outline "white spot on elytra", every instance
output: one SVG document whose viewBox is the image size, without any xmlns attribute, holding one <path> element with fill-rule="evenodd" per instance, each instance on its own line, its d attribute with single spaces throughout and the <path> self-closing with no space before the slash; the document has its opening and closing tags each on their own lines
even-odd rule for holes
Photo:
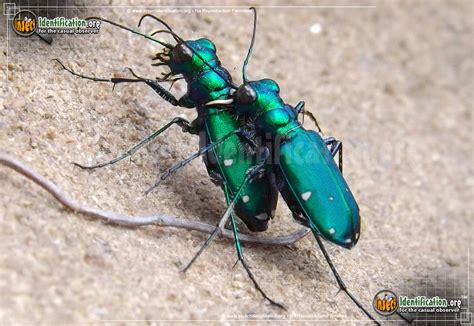
<svg viewBox="0 0 474 326">
<path fill-rule="evenodd" d="M 322 31 L 322 27 L 321 24 L 317 23 L 313 24 L 310 28 L 310 32 L 316 34 L 320 33 Z"/>
<path fill-rule="evenodd" d="M 224 161 L 224 165 L 227 166 L 231 166 L 233 163 L 233 159 L 227 159 L 225 160 Z"/>
<path fill-rule="evenodd" d="M 355 235 L 355 239 L 358 240 L 360 235 L 361 234 L 357 233 Z"/>
<path fill-rule="evenodd" d="M 309 192 L 302 193 L 301 196 L 304 201 L 307 201 L 310 197 L 312 193 L 308 191 Z"/>
<path fill-rule="evenodd" d="M 345 240 L 345 243 L 352 243 L 352 239 L 350 238 L 349 238 Z"/>
<path fill-rule="evenodd" d="M 268 219 L 268 215 L 266 213 L 263 213 L 256 215 L 256 218 L 260 220 L 265 221 Z"/>
<path fill-rule="evenodd" d="M 328 198 L 331 202 L 332 200 L 333 202 L 334 198 L 333 196 L 329 196 Z"/>
<path fill-rule="evenodd" d="M 337 231 L 333 228 L 331 228 L 327 231 L 329 231 L 329 234 L 333 234 Z"/>
<path fill-rule="evenodd" d="M 242 197 L 242 201 L 245 203 L 247 203 L 250 199 L 251 198 L 247 195 L 245 195 Z"/>
</svg>

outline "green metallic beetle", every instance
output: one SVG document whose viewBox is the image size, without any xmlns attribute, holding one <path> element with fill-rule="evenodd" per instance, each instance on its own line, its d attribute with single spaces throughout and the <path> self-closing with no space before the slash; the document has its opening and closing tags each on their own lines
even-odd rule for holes
<svg viewBox="0 0 474 326">
<path fill-rule="evenodd" d="M 57 60 L 69 72 L 82 78 L 113 83 L 144 82 L 165 100 L 175 106 L 197 109 L 198 117 L 190 123 L 184 119 L 177 117 L 161 128 L 125 152 L 109 162 L 88 166 L 75 163 L 79 167 L 90 170 L 116 163 L 131 155 L 174 124 L 179 125 L 183 131 L 200 136 L 200 147 L 199 151 L 174 165 L 164 173 L 156 184 L 147 190 L 147 194 L 173 173 L 198 157 L 204 155 L 204 161 L 211 179 L 222 187 L 229 205 L 252 232 L 267 230 L 269 218 L 273 217 L 278 197 L 278 190 L 271 174 L 262 175 L 258 178 L 252 175 L 252 182 L 246 182 L 250 177 L 248 171 L 261 162 L 259 148 L 252 135 L 246 132 L 245 123 L 235 117 L 234 113 L 219 106 L 206 106 L 205 104 L 211 101 L 222 104 L 236 88 L 227 70 L 223 68 L 216 54 L 216 47 L 209 39 L 185 41 L 175 34 L 165 22 L 154 16 L 147 14 L 140 19 L 139 27 L 144 17 L 151 17 L 163 24 L 168 29 L 158 31 L 149 35 L 143 34 L 111 21 L 96 17 L 87 18 L 103 21 L 147 38 L 164 46 L 164 50 L 156 55 L 155 59 L 160 61 L 153 66 L 167 66 L 171 70 L 161 79 L 148 79 L 139 77 L 131 70 L 135 78 L 113 78 L 109 79 L 84 76 L 75 72 Z M 233 230 L 238 257 L 258 291 L 273 304 L 284 309 L 282 305 L 269 298 L 259 286 L 245 261 L 239 240 L 234 217 L 228 213 Z M 168 81 L 173 82 L 183 78 L 187 85 L 187 92 L 180 100 L 158 83 Z M 221 221 L 204 245 L 185 268 L 185 272 L 227 222 L 227 218 Z M 170 33 L 178 44 L 174 45 L 151 38 L 158 33 Z M 233 198 L 243 198 L 238 202 Z"/>
<path fill-rule="evenodd" d="M 358 242 L 360 231 L 360 219 L 357 204 L 342 175 L 342 143 L 332 137 L 322 138 L 318 133 L 304 129 L 296 118 L 304 110 L 304 102 L 299 102 L 294 108 L 284 103 L 280 97 L 278 85 L 272 80 L 248 81 L 245 70 L 253 48 L 256 26 L 256 12 L 252 40 L 243 68 L 244 84 L 238 88 L 234 86 L 228 73 L 220 64 L 215 53 L 215 46 L 208 40 L 184 41 L 175 34 L 167 24 L 153 16 L 149 15 L 165 25 L 167 30 L 157 31 L 172 34 L 178 44 L 174 46 L 155 40 L 150 37 L 109 21 L 105 21 L 160 43 L 168 49 L 157 55 L 158 64 L 170 67 L 170 74 L 159 80 L 144 79 L 135 75 L 136 79 L 115 78 L 111 79 L 98 79 L 79 75 L 70 70 L 73 74 L 90 79 L 115 83 L 128 82 L 145 82 L 167 101 L 176 106 L 197 107 L 199 116 L 193 123 L 177 118 L 111 162 L 84 168 L 94 168 L 112 164 L 130 155 L 173 124 L 179 124 L 185 131 L 193 133 L 204 132 L 201 150 L 169 169 L 155 186 L 196 157 L 206 154 L 206 163 L 210 176 L 222 185 L 229 205 L 219 225 L 187 267 L 196 259 L 230 217 L 238 256 L 254 284 L 264 297 L 277 306 L 284 307 L 269 298 L 258 285 L 244 260 L 233 215 L 234 208 L 240 217 L 244 209 L 243 219 L 251 230 L 258 221 L 268 221 L 268 208 L 274 209 L 276 202 L 276 194 L 274 190 L 272 176 L 276 175 L 279 190 L 296 218 L 311 229 L 340 287 L 367 316 L 378 323 L 347 289 L 330 259 L 320 237 L 347 248 L 354 246 Z M 178 74 L 182 74 L 188 85 L 188 93 L 178 100 L 158 83 Z M 253 132 L 262 137 L 270 134 L 273 147 L 277 148 L 272 154 L 256 145 Z M 249 151 L 242 149 L 247 145 L 255 149 L 250 159 L 244 160 L 244 167 L 236 168 L 241 161 L 233 161 Z M 267 209 L 264 218 L 258 218 L 256 207 L 249 204 L 253 198 Z M 335 163 L 333 157 L 339 152 L 339 168 Z M 268 224 L 262 223 L 263 227 L 254 230 L 265 230 Z M 263 181 L 263 186 L 251 187 Z M 277 160 L 270 161 L 271 156 Z M 247 208 L 250 214 L 244 213 Z M 248 132 L 249 127 L 254 130 Z"/>
<path fill-rule="evenodd" d="M 297 111 L 301 104 L 294 108 L 283 102 L 279 95 L 279 87 L 272 79 L 264 79 L 263 80 L 247 82 L 240 87 L 234 95 L 233 107 L 238 114 L 250 115 L 254 122 L 257 134 L 262 135 L 270 133 L 273 139 L 277 144 L 277 154 L 274 171 L 281 184 L 281 194 L 296 217 L 305 222 L 313 231 L 322 236 L 327 240 L 349 249 L 356 244 L 360 233 L 360 225 L 359 208 L 339 168 L 332 157 L 341 149 L 342 143 L 331 138 L 323 139 L 318 133 L 305 129 L 297 119 Z"/>
<path fill-rule="evenodd" d="M 274 174 L 281 194 L 291 211 L 295 219 L 310 228 L 339 286 L 362 311 L 379 326 L 379 323 L 348 290 L 332 262 L 323 244 L 321 238 L 348 249 L 352 248 L 360 238 L 360 218 L 358 205 L 342 174 L 343 168 L 342 142 L 332 137 L 323 138 L 319 133 L 304 128 L 297 118 L 299 113 L 304 112 L 305 103 L 301 101 L 294 107 L 285 103 L 279 94 L 280 90 L 278 84 L 269 78 L 250 82 L 246 74 L 246 70 L 255 39 L 257 19 L 256 10 L 252 7 L 254 14 L 254 29 L 248 53 L 242 69 L 243 83 L 225 104 L 239 115 L 252 122 L 252 126 L 257 137 L 270 137 L 273 152 L 267 156 L 267 162 L 261 162 L 250 170 L 252 175 Z M 333 157 L 339 153 L 339 164 L 337 165 Z M 397 312 L 399 316 L 407 322 L 412 321 Z M 314 117 L 310 115 L 321 133 L 321 130 Z M 212 105 L 216 103 L 211 101 L 206 105 Z"/>
<path fill-rule="evenodd" d="M 275 174 L 280 192 L 296 219 L 310 228 L 339 285 L 340 290 L 345 292 L 350 298 L 370 319 L 379 324 L 376 320 L 349 291 L 336 270 L 323 244 L 321 237 L 335 244 L 349 249 L 357 243 L 360 235 L 360 219 L 358 206 L 342 174 L 342 143 L 331 136 L 323 139 L 319 133 L 305 129 L 297 119 L 299 113 L 304 110 L 304 102 L 300 102 L 294 107 L 285 103 L 279 94 L 280 90 L 276 82 L 270 79 L 264 79 L 256 81 L 249 81 L 246 74 L 246 68 L 254 45 L 257 18 L 255 7 L 254 12 L 254 30 L 248 54 L 242 69 L 243 83 L 225 104 L 239 115 L 251 121 L 257 137 L 270 137 L 272 141 L 272 152 L 267 163 L 261 162 L 252 169 L 254 175 Z M 339 168 L 336 164 L 333 157 L 339 152 Z M 211 101 L 207 105 L 215 105 L 216 101 Z"/>
</svg>

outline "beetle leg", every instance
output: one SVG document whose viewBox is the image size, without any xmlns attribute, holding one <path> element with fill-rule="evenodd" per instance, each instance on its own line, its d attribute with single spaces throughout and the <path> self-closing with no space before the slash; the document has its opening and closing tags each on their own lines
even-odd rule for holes
<svg viewBox="0 0 474 326">
<path fill-rule="evenodd" d="M 89 76 L 77 73 L 72 69 L 64 65 L 60 60 L 56 58 L 55 60 L 61 65 L 63 69 L 75 76 L 86 79 L 98 82 L 108 82 L 113 83 L 114 86 L 119 83 L 132 83 L 141 82 L 146 84 L 150 87 L 161 97 L 168 102 L 174 106 L 190 108 L 195 106 L 190 103 L 182 99 L 178 99 L 171 93 L 166 89 L 159 84 L 163 80 L 156 80 L 144 78 L 138 76 L 132 71 L 134 70 L 129 69 L 135 78 L 101 78 Z"/>
<path fill-rule="evenodd" d="M 114 84 L 114 85 L 119 83 L 128 82 L 143 82 L 145 81 L 140 79 L 118 78 L 101 78 L 90 76 L 85 75 L 75 72 L 73 69 L 66 66 L 64 64 L 60 59 L 57 58 L 53 59 L 53 60 L 59 63 L 63 69 L 73 75 L 81 78 L 90 80 L 98 82 L 110 82 Z"/>
<path fill-rule="evenodd" d="M 229 190 L 227 184 L 224 183 L 224 191 L 226 196 L 226 200 L 228 207 L 226 211 L 214 230 L 209 236 L 201 247 L 182 271 L 185 273 L 210 244 L 216 236 L 220 233 L 227 223 L 229 219 L 229 215 L 233 216 L 234 212 L 228 208 L 235 206 L 236 200 L 238 199 L 237 195 L 232 202 L 229 197 Z"/>
<path fill-rule="evenodd" d="M 322 129 L 321 129 L 317 120 L 315 116 L 310 111 L 306 111 L 304 107 L 305 107 L 305 102 L 303 101 L 299 101 L 294 108 L 295 112 L 296 110 L 297 115 L 302 114 L 303 114 L 303 124 L 304 122 L 304 116 L 307 115 L 315 124 L 317 128 L 319 133 L 322 133 Z"/>
<path fill-rule="evenodd" d="M 319 235 L 319 232 L 309 218 L 307 220 L 308 226 L 312 229 L 313 233 L 318 244 L 332 272 L 335 277 L 341 292 L 342 291 L 345 292 L 354 303 L 373 321 L 378 325 L 380 324 L 362 305 L 349 291 L 336 269 L 331 260 L 327 252 Z"/>
<path fill-rule="evenodd" d="M 331 154 L 333 157 L 337 154 L 335 153 L 339 153 L 339 168 L 342 175 L 343 171 L 343 143 L 340 141 L 336 141 L 332 147 L 331 150 Z"/>
<path fill-rule="evenodd" d="M 208 238 L 203 245 L 183 270 L 185 273 L 210 244 L 215 237 L 220 233 L 230 218 L 232 228 L 234 235 L 235 243 L 238 259 L 242 264 L 252 282 L 256 288 L 266 300 L 282 309 L 286 310 L 284 306 L 270 298 L 262 289 L 259 285 L 245 260 L 239 238 L 234 215 L 234 208 L 237 202 L 241 197 L 242 192 L 246 184 L 259 175 L 264 172 L 267 160 L 270 155 L 268 149 L 266 149 L 265 154 L 256 165 L 248 170 L 244 179 L 237 191 L 233 199 L 230 202 L 228 185 L 224 184 L 224 189 L 228 206 L 225 212 L 213 233 Z"/>
<path fill-rule="evenodd" d="M 191 155 L 185 159 L 176 163 L 164 173 L 163 173 L 158 181 L 152 186 L 145 191 L 146 195 L 152 191 L 153 189 L 157 187 L 170 176 L 175 172 L 188 164 L 195 159 L 205 154 L 219 145 L 226 141 L 229 137 L 233 135 L 239 134 L 243 131 L 240 129 L 236 129 L 217 140 L 201 148 L 196 152 Z"/>
<path fill-rule="evenodd" d="M 90 166 L 85 166 L 78 163 L 72 163 L 82 169 L 91 170 L 104 167 L 110 165 L 114 164 L 126 158 L 131 156 L 141 148 L 153 140 L 159 135 L 175 124 L 179 125 L 182 129 L 183 132 L 192 133 L 196 132 L 193 127 L 193 125 L 186 120 L 177 116 L 164 126 L 153 133 L 133 146 L 125 152 L 110 161 Z"/>
<path fill-rule="evenodd" d="M 194 104 L 190 102 L 186 95 L 179 99 L 179 100 L 170 92 L 158 83 L 168 80 L 162 80 L 156 79 L 158 80 L 149 79 L 137 76 L 130 67 L 129 70 L 133 76 L 145 83 L 150 87 L 161 97 L 168 102 L 174 106 L 184 107 L 186 108 L 190 108 L 194 107 Z"/>
<path fill-rule="evenodd" d="M 338 153 L 339 155 L 339 168 L 342 175 L 343 171 L 343 143 L 335 138 L 333 137 L 326 137 L 328 138 L 323 139 L 327 146 L 331 146 L 329 148 L 330 152 L 333 157 Z"/>
<path fill-rule="evenodd" d="M 248 266 L 244 257 L 243 252 L 238 235 L 238 231 L 236 225 L 235 218 L 233 214 L 230 215 L 232 229 L 233 231 L 235 243 L 238 259 L 241 262 L 249 277 L 253 283 L 256 289 L 260 292 L 262 296 L 272 304 L 286 311 L 286 309 L 284 305 L 275 301 L 268 296 L 263 290 L 258 283 L 255 277 L 251 271 L 249 266 Z"/>
<path fill-rule="evenodd" d="M 220 233 L 229 219 L 229 215 L 233 214 L 233 210 L 237 201 L 241 196 L 241 194 L 245 186 L 255 178 L 265 172 L 266 162 L 270 155 L 268 149 L 265 148 L 265 153 L 264 155 L 255 166 L 251 167 L 246 173 L 244 180 L 243 180 L 230 204 L 228 199 L 228 206 L 224 214 L 214 232 L 210 235 L 206 241 L 200 249 L 188 264 L 183 270 L 184 273 L 189 269 L 194 262 L 203 252 L 212 241 L 215 236 Z M 224 189 L 226 193 L 226 197 L 228 196 L 229 190 L 226 184 L 224 182 Z"/>
<path fill-rule="evenodd" d="M 215 237 L 215 236 L 219 234 L 228 222 L 230 216 L 234 214 L 233 209 L 237 201 L 240 197 L 240 193 L 244 186 L 249 182 L 250 178 L 246 178 L 239 188 L 239 190 L 233 200 L 229 204 L 228 195 L 228 188 L 225 184 L 226 198 L 227 196 L 228 207 L 225 212 L 215 229 L 208 238 L 191 260 L 186 266 L 183 270 L 183 272 L 186 272 L 210 244 Z"/>
</svg>

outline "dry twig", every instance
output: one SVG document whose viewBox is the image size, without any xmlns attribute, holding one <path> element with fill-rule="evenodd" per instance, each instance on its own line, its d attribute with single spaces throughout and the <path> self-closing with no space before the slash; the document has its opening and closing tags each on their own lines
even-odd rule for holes
<svg viewBox="0 0 474 326">
<path fill-rule="evenodd" d="M 205 223 L 172 216 L 164 215 L 134 216 L 124 215 L 112 212 L 105 211 L 83 205 L 75 201 L 61 191 L 61 189 L 41 175 L 37 173 L 7 153 L 0 151 L 0 163 L 16 171 L 37 184 L 48 192 L 58 201 L 68 209 L 74 212 L 105 221 L 117 225 L 129 227 L 136 227 L 154 224 L 165 227 L 172 227 L 198 231 L 204 233 L 211 234 L 216 227 Z M 269 245 L 289 245 L 295 243 L 309 233 L 309 229 L 303 228 L 288 235 L 269 238 L 244 234 L 240 234 L 239 238 L 242 242 Z M 233 235 L 230 230 L 224 229 L 221 234 L 223 237 L 233 239 Z"/>
</svg>

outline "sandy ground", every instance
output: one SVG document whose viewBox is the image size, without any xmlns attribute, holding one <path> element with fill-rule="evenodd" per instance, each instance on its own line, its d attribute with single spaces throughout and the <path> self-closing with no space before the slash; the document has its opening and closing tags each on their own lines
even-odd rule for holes
<svg viewBox="0 0 474 326">
<path fill-rule="evenodd" d="M 362 238 L 352 251 L 330 246 L 330 252 L 344 280 L 367 307 L 376 292 L 387 287 L 399 293 L 427 291 L 427 286 L 447 277 L 454 280 L 448 287 L 466 288 L 468 267 L 473 272 L 473 258 L 467 259 L 472 243 L 473 217 L 472 121 L 473 90 L 473 2 L 465 1 L 363 2 L 372 8 L 260 8 L 256 44 L 249 68 L 250 79 L 273 78 L 280 84 L 282 96 L 290 105 L 305 99 L 307 109 L 316 114 L 326 134 L 334 135 L 345 142 L 345 175 L 359 203 L 363 220 Z M 157 77 L 160 69 L 148 66 L 153 55 L 161 48 L 105 24 L 98 36 L 55 37 L 51 47 L 37 38 L 18 38 L 10 30 L 7 49 L 6 20 L 1 20 L 0 148 L 13 154 L 50 179 L 79 201 L 107 210 L 133 214 L 165 213 L 215 224 L 225 209 L 222 191 L 210 182 L 201 161 L 196 160 L 147 198 L 141 194 L 171 164 L 197 150 L 198 139 L 174 129 L 124 163 L 89 174 L 72 166 L 71 162 L 91 163 L 111 158 L 176 116 L 194 118 L 194 110 L 176 109 L 159 98 L 144 85 L 112 86 L 74 78 L 50 60 L 57 57 L 78 71 L 104 76 L 127 76 L 126 67 L 132 67 L 140 76 Z M 0 294 L 0 319 L 3 324 L 34 323 L 80 323 L 104 320 L 226 320 L 249 314 L 278 315 L 283 313 L 266 303 L 254 289 L 241 266 L 232 267 L 236 258 L 231 240 L 217 240 L 186 275 L 180 272 L 204 240 L 203 234 L 156 227 L 128 229 L 108 225 L 65 211 L 52 197 L 17 174 L 0 167 Z M 311 236 L 288 248 L 245 245 L 245 254 L 263 288 L 272 298 L 285 303 L 292 318 L 354 323 L 367 320 L 342 293 L 334 298 L 337 288 L 333 277 Z M 144 7 L 91 8 L 81 15 L 97 14 L 133 27 L 144 12 L 153 12 L 163 18 L 185 39 L 208 37 L 216 43 L 219 57 L 237 81 L 251 35 L 252 17 L 249 12 L 167 13 Z M 298 227 L 282 201 L 267 234 L 285 234 Z M 158 27 L 150 21 L 142 28 L 150 32 Z M 184 88 L 178 84 L 173 90 L 181 95 Z M 319 23 L 319 34 L 309 31 Z M 111 0 L 115 6 L 128 4 Z"/>
</svg>

